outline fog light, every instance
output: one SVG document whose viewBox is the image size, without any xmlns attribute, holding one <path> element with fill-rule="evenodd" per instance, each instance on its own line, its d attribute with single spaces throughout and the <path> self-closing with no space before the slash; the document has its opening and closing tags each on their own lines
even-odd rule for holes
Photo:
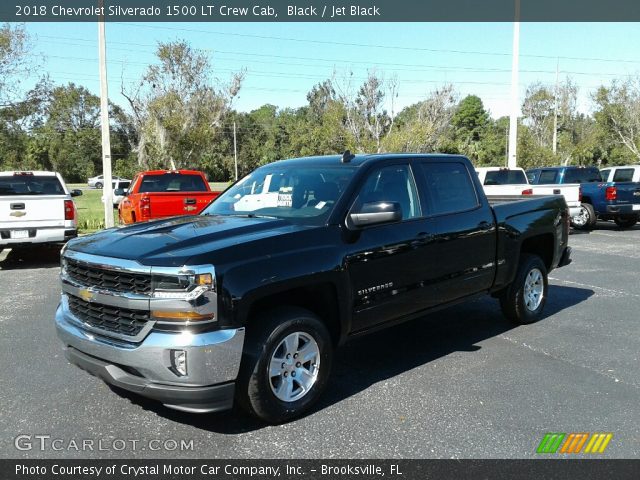
<svg viewBox="0 0 640 480">
<path fill-rule="evenodd" d="M 171 357 L 172 365 L 175 371 L 181 376 L 187 376 L 187 355 L 186 351 L 180 350 L 171 350 Z"/>
</svg>

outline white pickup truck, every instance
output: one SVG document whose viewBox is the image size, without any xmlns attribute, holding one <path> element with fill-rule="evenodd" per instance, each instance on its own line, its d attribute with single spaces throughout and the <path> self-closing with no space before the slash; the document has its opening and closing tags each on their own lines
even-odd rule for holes
<svg viewBox="0 0 640 480">
<path fill-rule="evenodd" d="M 608 167 L 600 170 L 603 182 L 629 182 L 640 183 L 640 165 L 629 165 L 627 166 Z"/>
<path fill-rule="evenodd" d="M 82 195 L 82 191 L 78 190 L 69 191 L 59 173 L 40 171 L 12 171 L 10 172 L 0 172 L 0 251 L 4 248 L 21 248 L 35 245 L 60 244 L 77 236 L 77 213 L 72 197 Z"/>
<path fill-rule="evenodd" d="M 554 184 L 544 185 L 534 185 L 530 184 L 524 170 L 520 168 L 515 168 L 511 169 L 502 167 L 477 167 L 476 170 L 482 184 L 487 197 L 501 197 L 519 195 L 533 195 L 537 196 L 552 195 L 563 195 L 568 206 L 571 218 L 580 213 L 581 199 L 580 184 L 568 184 L 558 185 Z"/>
</svg>

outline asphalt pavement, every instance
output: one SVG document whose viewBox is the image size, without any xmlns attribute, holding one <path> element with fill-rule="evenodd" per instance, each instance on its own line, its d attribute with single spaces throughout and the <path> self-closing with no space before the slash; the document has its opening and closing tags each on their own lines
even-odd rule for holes
<svg viewBox="0 0 640 480">
<path fill-rule="evenodd" d="M 175 412 L 153 402 L 112 390 L 98 379 L 67 363 L 55 332 L 53 319 L 59 296 L 57 253 L 52 251 L 22 258 L 9 251 L 0 255 L 0 458 L 198 458 L 535 458 L 537 446 L 547 432 L 612 432 L 613 438 L 601 458 L 640 458 L 640 274 L 640 225 L 623 232 L 610 223 L 599 223 L 596 231 L 572 234 L 573 264 L 552 272 L 545 318 L 534 325 L 514 327 L 502 318 L 497 301 L 489 298 L 463 304 L 357 340 L 340 349 L 326 394 L 310 415 L 282 426 L 266 426 L 238 412 L 198 415 Z"/>
</svg>

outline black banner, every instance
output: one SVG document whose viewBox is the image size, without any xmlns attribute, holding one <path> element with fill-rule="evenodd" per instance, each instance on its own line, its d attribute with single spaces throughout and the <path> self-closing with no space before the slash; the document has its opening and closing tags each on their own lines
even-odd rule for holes
<svg viewBox="0 0 640 480">
<path fill-rule="evenodd" d="M 101 479 L 128 479 L 149 480 L 158 478 L 182 480 L 193 479 L 265 480 L 274 478 L 315 480 L 320 479 L 383 479 L 421 480 L 436 479 L 440 480 L 525 479 L 565 480 L 576 479 L 637 479 L 640 471 L 640 460 L 569 460 L 565 459 L 551 460 L 543 459 L 535 460 L 211 460 L 0 460 L 1 479 L 61 479 L 78 480 Z"/>
<path fill-rule="evenodd" d="M 218 2 L 207 0 L 103 0 L 3 0 L 0 5 L 0 21 L 23 22 L 54 21 L 58 22 L 93 21 L 101 19 L 105 21 L 220 22 L 390 22 L 513 21 L 517 19 L 524 22 L 563 21 L 629 22 L 640 21 L 640 2 L 636 0 L 397 0 L 263 0 L 230 0 Z"/>
</svg>

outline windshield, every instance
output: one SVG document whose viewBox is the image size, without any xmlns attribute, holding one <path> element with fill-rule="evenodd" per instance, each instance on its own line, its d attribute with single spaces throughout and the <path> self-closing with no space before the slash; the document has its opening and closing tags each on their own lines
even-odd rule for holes
<svg viewBox="0 0 640 480">
<path fill-rule="evenodd" d="M 484 185 L 503 185 L 524 184 L 528 183 L 525 173 L 521 170 L 500 170 L 498 171 L 487 171 L 485 178 Z"/>
<path fill-rule="evenodd" d="M 356 168 L 342 165 L 331 167 L 305 167 L 296 164 L 292 165 L 262 167 L 243 178 L 214 201 L 202 214 L 207 215 L 234 215 L 265 216 L 292 220 L 303 224 L 318 225 L 324 223 L 329 216 L 335 204 L 348 184 Z"/>
<path fill-rule="evenodd" d="M 19 174 L 17 175 L 0 177 L 0 195 L 5 195 L 9 196 L 16 195 L 64 195 L 66 194 L 58 178 L 54 176 L 49 176 L 27 175 Z"/>
</svg>

